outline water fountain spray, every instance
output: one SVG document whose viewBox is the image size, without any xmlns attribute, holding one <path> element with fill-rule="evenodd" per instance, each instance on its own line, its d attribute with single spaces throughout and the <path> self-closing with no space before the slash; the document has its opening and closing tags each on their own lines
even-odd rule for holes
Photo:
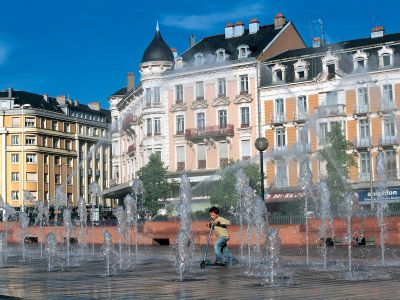
<svg viewBox="0 0 400 300">
<path fill-rule="evenodd" d="M 29 218 L 26 212 L 22 211 L 20 211 L 18 215 L 19 219 L 20 227 L 21 228 L 20 235 L 21 241 L 20 239 L 20 244 L 22 251 L 22 261 L 25 262 L 26 258 L 26 254 L 25 239 L 27 235 L 27 228 L 29 224 Z"/>
<path fill-rule="evenodd" d="M 265 260 L 263 256 L 265 252 L 261 250 L 262 244 L 268 231 L 268 218 L 267 209 L 264 201 L 259 197 L 255 197 L 254 204 L 254 211 L 253 216 L 254 220 L 255 240 L 256 245 L 255 246 L 255 250 L 257 257 L 258 263 L 259 267 Z"/>
<path fill-rule="evenodd" d="M 239 220 L 240 228 L 239 232 L 240 242 L 240 249 L 241 259 L 243 262 L 244 258 L 244 254 L 243 252 L 244 244 L 244 240 L 242 236 L 243 234 L 243 226 L 244 204 L 244 196 L 245 188 L 249 186 L 249 179 L 245 174 L 242 168 L 240 168 L 235 174 L 236 181 L 235 184 L 235 189 L 238 197 L 237 198 L 237 208 L 239 215 Z"/>
<path fill-rule="evenodd" d="M 353 206 L 356 200 L 356 196 L 354 192 L 350 192 L 346 194 L 343 205 L 343 212 L 345 217 L 346 229 L 346 233 L 345 240 L 348 246 L 348 269 L 351 274 L 352 270 L 352 240 L 351 221 L 353 213 Z"/>
<path fill-rule="evenodd" d="M 4 244 L 5 254 L 6 258 L 7 258 L 8 244 L 8 222 L 13 219 L 15 218 L 16 212 L 14 208 L 9 205 L 9 204 L 4 202 L 1 196 L 0 197 L 0 208 L 3 212 L 3 220 L 5 223 L 5 231 L 4 229 L 5 236 L 4 241 L 5 239 L 5 246 Z"/>
<path fill-rule="evenodd" d="M 279 230 L 276 228 L 271 228 L 268 232 L 265 244 L 266 246 L 266 263 L 264 267 L 265 283 L 268 285 L 272 286 L 277 284 L 278 274 L 280 267 L 280 254 L 281 242 L 279 234 Z"/>
<path fill-rule="evenodd" d="M 70 246 L 71 232 L 73 228 L 73 225 L 71 217 L 71 211 L 69 208 L 65 208 L 63 212 L 63 220 L 65 235 L 66 242 L 67 260 L 67 266 L 71 265 L 70 264 Z"/>
<path fill-rule="evenodd" d="M 327 268 L 327 233 L 328 221 L 332 221 L 330 202 L 330 194 L 327 186 L 325 182 L 321 181 L 318 185 L 318 189 L 320 197 L 319 213 L 321 220 L 320 231 L 320 235 L 323 242 L 322 249 L 323 267 L 325 271 Z"/>
<path fill-rule="evenodd" d="M 140 197 L 142 197 L 144 193 L 144 187 L 142 181 L 139 179 L 135 179 L 133 180 L 132 189 L 133 199 L 132 208 L 134 217 L 132 221 L 133 223 L 135 238 L 135 255 L 137 261 L 138 259 L 138 211 L 139 201 Z"/>
<path fill-rule="evenodd" d="M 376 214 L 378 222 L 380 229 L 380 235 L 381 257 L 381 261 L 382 265 L 385 265 L 385 230 L 386 232 L 385 223 L 385 217 L 386 211 L 388 207 L 385 197 L 388 189 L 387 185 L 386 162 L 385 157 L 383 152 L 379 152 L 377 156 L 376 169 L 376 174 L 378 183 L 377 190 L 377 203 Z"/>
<path fill-rule="evenodd" d="M 179 275 L 179 281 L 184 281 L 184 274 L 186 273 L 190 263 L 192 261 L 194 254 L 194 244 L 192 231 L 191 208 L 192 192 L 188 176 L 186 174 L 182 174 L 181 178 L 180 189 L 180 199 L 178 208 L 178 212 L 180 220 L 180 229 L 177 236 L 177 249 L 176 260 L 175 264 L 176 270 Z"/>
<path fill-rule="evenodd" d="M 56 235 L 53 233 L 49 233 L 46 235 L 45 244 L 45 253 L 47 257 L 48 261 L 48 265 L 47 270 L 49 272 L 53 271 L 56 265 L 60 265 L 61 267 L 59 256 L 59 251 L 57 246 L 57 242 Z"/>
<path fill-rule="evenodd" d="M 94 249 L 94 215 L 95 211 L 94 206 L 96 202 L 97 197 L 100 195 L 100 187 L 97 182 L 93 181 L 89 186 L 89 192 L 91 196 L 92 200 L 91 215 L 91 220 L 92 238 L 92 255 L 93 257 L 95 252 Z"/>
<path fill-rule="evenodd" d="M 79 256 L 82 261 L 84 258 L 84 253 L 87 247 L 87 212 L 85 199 L 82 197 L 80 197 L 78 203 L 79 228 L 78 240 L 79 248 Z"/>
<path fill-rule="evenodd" d="M 130 264 L 131 262 L 131 227 L 134 220 L 137 217 L 135 213 L 136 209 L 133 208 L 134 204 L 134 198 L 129 194 L 125 196 L 124 201 L 125 210 L 126 214 L 127 227 L 127 231 L 128 239 L 127 237 L 128 243 L 128 258 Z"/>
<path fill-rule="evenodd" d="M 128 229 L 127 216 L 126 212 L 122 206 L 118 206 L 114 211 L 114 215 L 116 216 L 118 222 L 117 224 L 117 228 L 119 235 L 119 266 L 122 270 L 124 261 L 123 257 L 122 240 L 125 239 Z"/>
<path fill-rule="evenodd" d="M 47 222 L 49 215 L 49 211 L 47 206 L 45 205 L 43 201 L 37 201 L 35 205 L 35 225 L 39 225 L 39 229 L 40 249 L 40 257 L 43 258 L 43 225 Z"/>
<path fill-rule="evenodd" d="M 313 185 L 312 178 L 312 173 L 309 166 L 309 161 L 307 160 L 303 160 L 300 166 L 300 170 L 298 180 L 298 184 L 301 188 L 303 190 L 305 199 L 304 210 L 305 223 L 306 231 L 306 260 L 307 266 L 309 263 L 309 240 L 308 207 L 308 196 L 309 194 L 310 196 Z"/>
<path fill-rule="evenodd" d="M 5 233 L 1 232 L 0 235 L 0 268 L 5 267 L 7 259 L 7 244 L 5 238 Z"/>
<path fill-rule="evenodd" d="M 60 185 L 60 186 L 56 188 L 55 196 L 54 200 L 54 204 L 55 224 L 56 227 L 55 230 L 57 232 L 58 223 L 59 211 L 61 209 L 67 204 L 67 197 L 63 190 L 63 186 Z M 60 240 L 62 239 L 61 234 L 60 232 Z"/>
<path fill-rule="evenodd" d="M 105 231 L 103 235 L 104 237 L 104 242 L 102 248 L 102 252 L 105 257 L 106 263 L 106 271 L 105 275 L 106 277 L 110 277 L 116 270 L 114 261 L 113 257 L 115 257 L 115 250 L 112 242 L 112 238 L 111 234 L 107 231 Z"/>
</svg>

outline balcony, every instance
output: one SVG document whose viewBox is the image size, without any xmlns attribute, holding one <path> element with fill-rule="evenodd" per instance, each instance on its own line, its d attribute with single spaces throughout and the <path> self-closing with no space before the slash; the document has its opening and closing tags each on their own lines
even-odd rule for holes
<svg viewBox="0 0 400 300">
<path fill-rule="evenodd" d="M 248 123 L 241 123 L 240 128 L 244 129 L 245 128 L 249 128 L 250 126 L 250 124 Z"/>
<path fill-rule="evenodd" d="M 138 117 L 131 114 L 128 114 L 125 118 L 122 123 L 122 130 L 127 131 L 128 131 L 132 130 L 131 126 L 133 125 L 137 125 L 139 120 Z"/>
<path fill-rule="evenodd" d="M 185 169 L 185 162 L 177 162 L 177 171 L 184 171 Z"/>
<path fill-rule="evenodd" d="M 234 125 L 232 124 L 228 124 L 225 126 L 207 126 L 204 128 L 199 128 L 201 129 L 196 128 L 186 129 L 185 134 L 185 138 L 188 140 L 200 140 L 206 138 L 219 138 L 228 137 L 226 136 L 232 137 L 234 134 Z"/>
<path fill-rule="evenodd" d="M 387 172 L 387 180 L 394 181 L 398 179 L 397 173 L 398 175 L 398 170 L 396 169 L 388 169 Z"/>
<path fill-rule="evenodd" d="M 352 143 L 353 143 L 353 148 L 358 149 L 366 149 L 371 146 L 371 140 L 368 138 L 355 138 Z"/>
<path fill-rule="evenodd" d="M 317 111 L 318 117 L 323 118 L 327 117 L 344 116 L 346 115 L 345 106 L 344 104 L 339 104 L 335 105 L 329 105 L 319 106 L 317 109 Z"/>
<path fill-rule="evenodd" d="M 269 148 L 271 152 L 271 155 L 275 158 L 283 157 L 288 149 L 286 145 L 284 146 L 274 146 Z"/>
<path fill-rule="evenodd" d="M 353 111 L 353 115 L 360 116 L 367 115 L 369 110 L 369 107 L 365 105 L 363 106 L 354 106 Z"/>
<path fill-rule="evenodd" d="M 131 144 L 128 148 L 127 153 L 129 156 L 134 155 L 136 151 L 136 146 L 135 144 Z"/>
<path fill-rule="evenodd" d="M 286 115 L 282 114 L 278 114 L 276 115 L 271 115 L 270 121 L 271 123 L 271 125 L 279 126 L 280 125 L 284 125 L 282 124 L 287 123 L 287 119 Z"/>
<path fill-rule="evenodd" d="M 398 145 L 398 141 L 397 136 L 383 136 L 381 137 L 380 137 L 378 142 L 379 146 L 386 147 L 397 145 Z"/>
<path fill-rule="evenodd" d="M 288 178 L 286 177 L 277 178 L 279 177 L 275 178 L 275 187 L 278 188 L 284 188 L 288 187 Z"/>
<path fill-rule="evenodd" d="M 390 112 L 396 110 L 396 105 L 392 99 L 392 101 L 388 100 L 386 100 L 382 99 L 382 101 L 379 106 L 380 113 L 381 112 Z"/>
<path fill-rule="evenodd" d="M 297 122 L 297 123 L 301 123 L 306 121 L 309 117 L 309 114 L 306 112 L 298 112 L 293 114 L 293 120 Z"/>
<path fill-rule="evenodd" d="M 311 153 L 311 148 L 310 144 L 305 144 L 297 143 L 295 147 L 297 151 L 305 153 Z"/>
</svg>

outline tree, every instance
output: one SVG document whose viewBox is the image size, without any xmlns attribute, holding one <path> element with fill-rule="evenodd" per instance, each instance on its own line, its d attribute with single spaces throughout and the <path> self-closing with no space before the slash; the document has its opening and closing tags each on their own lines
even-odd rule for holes
<svg viewBox="0 0 400 300">
<path fill-rule="evenodd" d="M 351 149 L 351 142 L 347 141 L 343 133 L 340 123 L 334 123 L 331 128 L 331 132 L 329 137 L 330 145 L 319 151 L 323 161 L 326 161 L 326 167 L 327 175 L 326 182 L 330 192 L 331 207 L 333 212 L 338 212 L 341 203 L 344 198 L 345 193 L 352 189 L 348 183 L 350 167 L 355 167 L 357 164 L 353 153 L 349 154 L 347 151 Z"/>
<path fill-rule="evenodd" d="M 231 160 L 228 165 L 223 168 L 220 175 L 221 177 L 213 188 L 210 195 L 210 200 L 211 204 L 216 205 L 224 210 L 228 210 L 232 207 L 236 207 L 238 196 L 235 190 L 235 185 L 236 181 L 235 174 L 240 167 L 235 161 Z M 256 164 L 249 164 L 242 168 L 249 179 L 249 184 L 259 195 L 260 183 L 260 179 L 259 166 Z"/>
<path fill-rule="evenodd" d="M 138 178 L 142 181 L 145 192 L 144 193 L 143 201 L 142 205 L 146 208 L 150 215 L 156 215 L 159 209 L 159 199 L 166 199 L 172 197 L 174 190 L 177 186 L 175 182 L 168 182 L 168 172 L 166 168 L 158 155 L 152 154 L 147 165 L 141 168 L 138 172 Z"/>
</svg>

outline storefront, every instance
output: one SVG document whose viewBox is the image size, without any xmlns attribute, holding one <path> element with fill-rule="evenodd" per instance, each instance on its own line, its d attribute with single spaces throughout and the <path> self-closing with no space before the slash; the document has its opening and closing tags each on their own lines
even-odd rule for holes
<svg viewBox="0 0 400 300">
<path fill-rule="evenodd" d="M 400 187 L 389 187 L 382 195 L 384 200 L 390 203 L 396 203 L 400 202 Z M 358 196 L 359 204 L 363 205 L 367 205 L 371 203 L 371 193 L 369 189 L 365 189 L 355 192 Z M 373 202 L 376 203 L 377 201 L 378 196 L 380 196 L 375 188 L 373 191 Z"/>
</svg>

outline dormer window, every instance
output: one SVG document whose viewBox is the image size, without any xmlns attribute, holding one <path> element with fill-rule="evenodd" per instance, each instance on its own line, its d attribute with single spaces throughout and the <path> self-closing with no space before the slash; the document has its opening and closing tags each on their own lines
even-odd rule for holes
<svg viewBox="0 0 400 300">
<path fill-rule="evenodd" d="M 183 61 L 182 57 L 177 57 L 175 60 L 175 69 L 179 69 L 183 67 Z"/>
<path fill-rule="evenodd" d="M 325 57 L 322 58 L 323 68 L 323 72 L 326 76 L 326 79 L 330 80 L 335 78 L 338 70 L 339 68 L 339 57 L 334 55 L 329 51 L 328 52 Z"/>
<path fill-rule="evenodd" d="M 249 48 L 247 45 L 241 45 L 237 48 L 239 53 L 238 54 L 238 58 L 241 59 L 247 58 L 250 53 Z"/>
<path fill-rule="evenodd" d="M 384 46 L 378 51 L 379 61 L 379 66 L 380 68 L 384 68 L 393 66 L 393 49 L 389 47 L 385 46 Z"/>
<path fill-rule="evenodd" d="M 326 64 L 327 72 L 328 79 L 331 79 L 335 77 L 336 69 L 335 63 L 332 61 L 331 61 Z"/>
<path fill-rule="evenodd" d="M 307 62 L 303 60 L 299 60 L 294 64 L 295 72 L 295 80 L 304 80 L 308 78 L 308 62 Z"/>
<path fill-rule="evenodd" d="M 216 61 L 218 62 L 225 61 L 225 50 L 223 49 L 218 49 L 216 52 Z"/>
<path fill-rule="evenodd" d="M 284 82 L 286 78 L 285 73 L 286 66 L 280 64 L 276 64 L 276 65 L 272 67 L 273 78 L 273 82 L 276 83 Z"/>
<path fill-rule="evenodd" d="M 354 70 L 364 70 L 367 66 L 368 53 L 358 50 L 353 56 L 354 68 Z"/>
<path fill-rule="evenodd" d="M 199 53 L 198 53 L 194 56 L 195 60 L 195 66 L 202 66 L 204 63 L 204 58 L 203 54 Z"/>
</svg>

